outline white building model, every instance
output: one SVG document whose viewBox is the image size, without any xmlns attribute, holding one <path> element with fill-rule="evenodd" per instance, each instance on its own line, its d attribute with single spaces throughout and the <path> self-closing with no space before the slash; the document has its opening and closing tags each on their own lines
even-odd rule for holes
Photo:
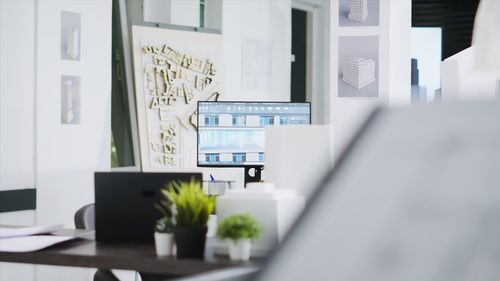
<svg viewBox="0 0 500 281">
<path fill-rule="evenodd" d="M 354 21 L 363 22 L 365 21 L 368 15 L 368 11 L 367 4 L 368 0 L 350 0 L 350 11 L 348 15 L 349 19 Z"/>
<path fill-rule="evenodd" d="M 346 61 L 343 66 L 343 75 L 342 80 L 348 84 L 358 89 L 360 89 L 374 81 L 375 81 L 375 60 L 363 58 L 355 57 Z"/>
</svg>

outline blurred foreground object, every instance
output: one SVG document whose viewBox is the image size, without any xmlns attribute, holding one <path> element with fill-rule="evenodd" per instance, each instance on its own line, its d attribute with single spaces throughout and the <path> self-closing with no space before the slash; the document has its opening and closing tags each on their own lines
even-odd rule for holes
<svg viewBox="0 0 500 281">
<path fill-rule="evenodd" d="M 283 239 L 288 231 L 304 208 L 305 204 L 305 198 L 297 194 L 296 190 L 282 189 L 276 189 L 272 183 L 249 183 L 245 189 L 234 189 L 227 192 L 222 196 L 218 196 L 216 206 L 217 220 L 221 222 L 228 217 L 236 214 L 247 213 L 253 217 L 262 227 L 262 235 L 256 240 L 251 249 L 251 257 L 260 257 L 268 255 Z M 227 244 L 223 242 L 215 246 L 215 252 L 221 254 L 227 253 Z"/>
<path fill-rule="evenodd" d="M 500 174 L 500 102 L 448 103 L 393 109 L 381 109 L 374 113 L 342 157 L 329 177 L 314 195 L 301 218 L 259 276 L 257 280 L 419 280 L 465 280 L 500 280 Z"/>
</svg>

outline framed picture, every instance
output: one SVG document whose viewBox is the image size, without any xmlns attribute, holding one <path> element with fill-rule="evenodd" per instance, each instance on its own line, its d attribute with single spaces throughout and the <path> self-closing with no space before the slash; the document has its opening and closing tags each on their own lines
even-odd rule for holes
<svg viewBox="0 0 500 281">
<path fill-rule="evenodd" d="M 343 36 L 339 37 L 338 76 L 338 93 L 339 97 L 379 97 L 379 40 L 378 36 Z"/>
<path fill-rule="evenodd" d="M 146 171 L 179 168 L 189 168 L 196 167 L 197 100 L 216 100 L 223 92 L 223 76 L 222 36 L 218 34 L 176 30 L 155 27 L 139 26 L 132 26 L 134 68 L 139 139 L 142 171 Z"/>
<path fill-rule="evenodd" d="M 381 0 L 339 0 L 339 26 L 379 26 L 380 3 L 378 2 Z"/>
</svg>

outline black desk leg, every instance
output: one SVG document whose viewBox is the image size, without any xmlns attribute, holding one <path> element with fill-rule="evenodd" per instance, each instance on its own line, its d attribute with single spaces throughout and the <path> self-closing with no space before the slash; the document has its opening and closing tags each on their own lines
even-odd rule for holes
<svg viewBox="0 0 500 281">
<path fill-rule="evenodd" d="M 98 269 L 94 275 L 93 281 L 121 281 L 110 271 L 112 270 L 102 269 Z"/>
</svg>

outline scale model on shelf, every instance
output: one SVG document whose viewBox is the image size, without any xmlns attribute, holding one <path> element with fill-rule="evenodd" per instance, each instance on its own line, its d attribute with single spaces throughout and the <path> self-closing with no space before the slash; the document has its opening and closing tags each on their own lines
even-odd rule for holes
<svg viewBox="0 0 500 281">
<path fill-rule="evenodd" d="M 368 15 L 368 0 L 349 0 L 349 11 L 348 18 L 351 20 L 359 22 L 364 22 L 366 19 Z"/>
<path fill-rule="evenodd" d="M 379 26 L 379 20 L 380 0 L 339 0 L 339 26 Z"/>
<path fill-rule="evenodd" d="M 343 75 L 342 80 L 348 84 L 358 89 L 360 89 L 371 83 L 375 81 L 375 64 L 374 60 L 370 59 L 355 57 L 346 61 L 343 66 Z"/>
<path fill-rule="evenodd" d="M 375 98 L 379 96 L 380 89 L 379 88 L 379 36 L 340 36 L 339 42 L 338 77 L 338 96 L 350 98 Z"/>
</svg>

